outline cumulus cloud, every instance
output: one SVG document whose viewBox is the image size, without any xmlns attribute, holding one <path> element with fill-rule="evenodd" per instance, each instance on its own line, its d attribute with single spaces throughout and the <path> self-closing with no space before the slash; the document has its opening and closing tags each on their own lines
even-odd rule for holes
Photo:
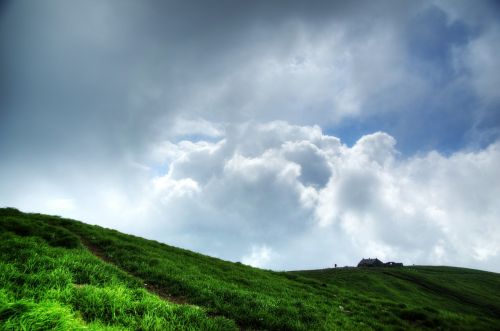
<svg viewBox="0 0 500 331">
<path fill-rule="evenodd" d="M 273 253 L 271 249 L 264 245 L 260 246 L 252 246 L 250 254 L 243 256 L 242 261 L 245 264 L 250 265 L 256 267 L 263 268 L 267 266 L 267 264 L 272 258 Z"/>
<path fill-rule="evenodd" d="M 400 157 L 394 137 L 381 132 L 363 136 L 351 147 L 324 133 L 317 127 L 294 126 L 283 122 L 271 122 L 266 124 L 248 123 L 236 128 L 226 128 L 227 135 L 217 142 L 170 143 L 171 147 L 184 151 L 171 159 L 169 172 L 152 179 L 153 186 L 163 182 L 164 191 L 157 191 L 157 207 L 164 208 L 166 214 L 181 204 L 191 211 L 165 217 L 175 219 L 176 231 L 198 238 L 189 243 L 176 241 L 176 233 L 155 235 L 159 239 L 202 251 L 207 249 L 218 256 L 259 266 L 278 268 L 300 267 L 304 264 L 321 268 L 333 263 L 352 264 L 360 257 L 377 256 L 383 259 L 401 260 L 407 263 L 462 264 L 474 266 L 498 265 L 500 230 L 497 220 L 500 213 L 494 198 L 500 194 L 497 169 L 500 164 L 500 145 L 496 143 L 483 150 L 457 153 L 447 156 L 434 152 L 409 158 Z M 211 233 L 208 239 L 203 231 Z M 235 135 L 230 132 L 245 133 Z"/>
<path fill-rule="evenodd" d="M 382 131 L 360 137 L 354 145 L 348 146 L 335 137 L 324 133 L 318 126 L 298 126 L 279 121 L 263 123 L 251 122 L 235 125 L 222 125 L 224 134 L 214 141 L 165 141 L 149 148 L 150 155 L 140 155 L 143 159 L 133 161 L 139 166 L 130 169 L 127 187 L 109 178 L 99 188 L 83 199 L 86 186 L 83 179 L 68 178 L 68 186 L 41 187 L 32 195 L 11 195 L 7 201 L 22 208 L 47 210 L 105 225 L 227 259 L 273 269 L 312 268 L 355 264 L 360 257 L 377 256 L 382 259 L 400 260 L 408 264 L 451 264 L 497 270 L 500 266 L 500 210 L 495 198 L 500 195 L 498 171 L 500 164 L 500 143 L 493 143 L 484 149 L 458 152 L 446 156 L 435 151 L 406 158 L 398 152 L 395 138 Z M 80 194 L 69 189 L 75 186 L 80 187 Z M 64 192 L 72 192 L 71 198 L 64 198 Z M 41 196 L 59 196 L 44 201 Z"/>
</svg>

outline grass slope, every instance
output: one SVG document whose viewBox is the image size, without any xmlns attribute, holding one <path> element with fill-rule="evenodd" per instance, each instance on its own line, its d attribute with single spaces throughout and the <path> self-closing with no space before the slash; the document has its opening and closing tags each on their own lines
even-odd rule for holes
<svg viewBox="0 0 500 331">
<path fill-rule="evenodd" d="M 500 329 L 500 275 L 468 269 L 437 267 L 419 267 L 364 270 L 354 269 L 334 269 L 292 272 L 273 272 L 224 261 L 163 244 L 76 221 L 38 214 L 26 214 L 10 208 L 0 209 L 0 330 L 81 330 L 337 330 L 404 330 L 408 329 L 487 330 Z"/>
</svg>

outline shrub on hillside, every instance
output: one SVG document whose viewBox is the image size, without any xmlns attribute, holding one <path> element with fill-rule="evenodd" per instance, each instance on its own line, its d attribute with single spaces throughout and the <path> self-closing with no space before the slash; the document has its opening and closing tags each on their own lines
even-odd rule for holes
<svg viewBox="0 0 500 331">
<path fill-rule="evenodd" d="M 81 246 L 81 244 L 79 238 L 75 235 L 67 230 L 63 228 L 59 228 L 53 227 L 55 232 L 53 236 L 48 241 L 50 245 L 68 248 L 77 248 Z"/>
<path fill-rule="evenodd" d="M 6 208 L 0 208 L 0 216 L 16 216 L 24 214 L 16 208 L 8 207 Z"/>
<path fill-rule="evenodd" d="M 33 227 L 27 222 L 21 219 L 16 218 L 12 217 L 7 217 L 5 218 L 0 220 L 0 229 L 4 231 L 8 231 L 12 232 L 17 235 L 22 236 L 28 236 L 33 235 Z"/>
<path fill-rule="evenodd" d="M 32 236 L 44 239 L 49 245 L 68 248 L 76 248 L 81 246 L 79 238 L 74 234 L 65 228 L 48 224 L 41 220 L 28 220 L 17 217 L 8 216 L 0 218 L 0 230 L 13 233 L 19 236 Z"/>
</svg>

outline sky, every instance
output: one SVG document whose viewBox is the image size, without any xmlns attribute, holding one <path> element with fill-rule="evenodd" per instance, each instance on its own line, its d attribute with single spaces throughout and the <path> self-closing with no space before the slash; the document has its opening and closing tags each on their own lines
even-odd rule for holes
<svg viewBox="0 0 500 331">
<path fill-rule="evenodd" d="M 500 4 L 495 1 L 222 1 L 48 0 L 44 1 L 0 0 L 0 205 L 73 218 L 229 260 L 274 270 L 310 269 L 357 264 L 361 258 L 371 257 L 408 264 L 453 265 L 500 272 Z"/>
</svg>

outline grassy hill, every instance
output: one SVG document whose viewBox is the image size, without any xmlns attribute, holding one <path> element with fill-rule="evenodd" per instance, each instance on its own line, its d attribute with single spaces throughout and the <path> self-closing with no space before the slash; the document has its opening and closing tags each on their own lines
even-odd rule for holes
<svg viewBox="0 0 500 331">
<path fill-rule="evenodd" d="M 274 272 L 225 261 L 111 230 L 53 216 L 23 213 L 11 208 L 0 209 L 0 330 L 306 330 L 397 330 L 420 329 L 467 330 L 500 330 L 500 275 L 476 270 L 445 267 L 412 267 L 362 270 L 355 268 L 284 272 Z"/>
</svg>

